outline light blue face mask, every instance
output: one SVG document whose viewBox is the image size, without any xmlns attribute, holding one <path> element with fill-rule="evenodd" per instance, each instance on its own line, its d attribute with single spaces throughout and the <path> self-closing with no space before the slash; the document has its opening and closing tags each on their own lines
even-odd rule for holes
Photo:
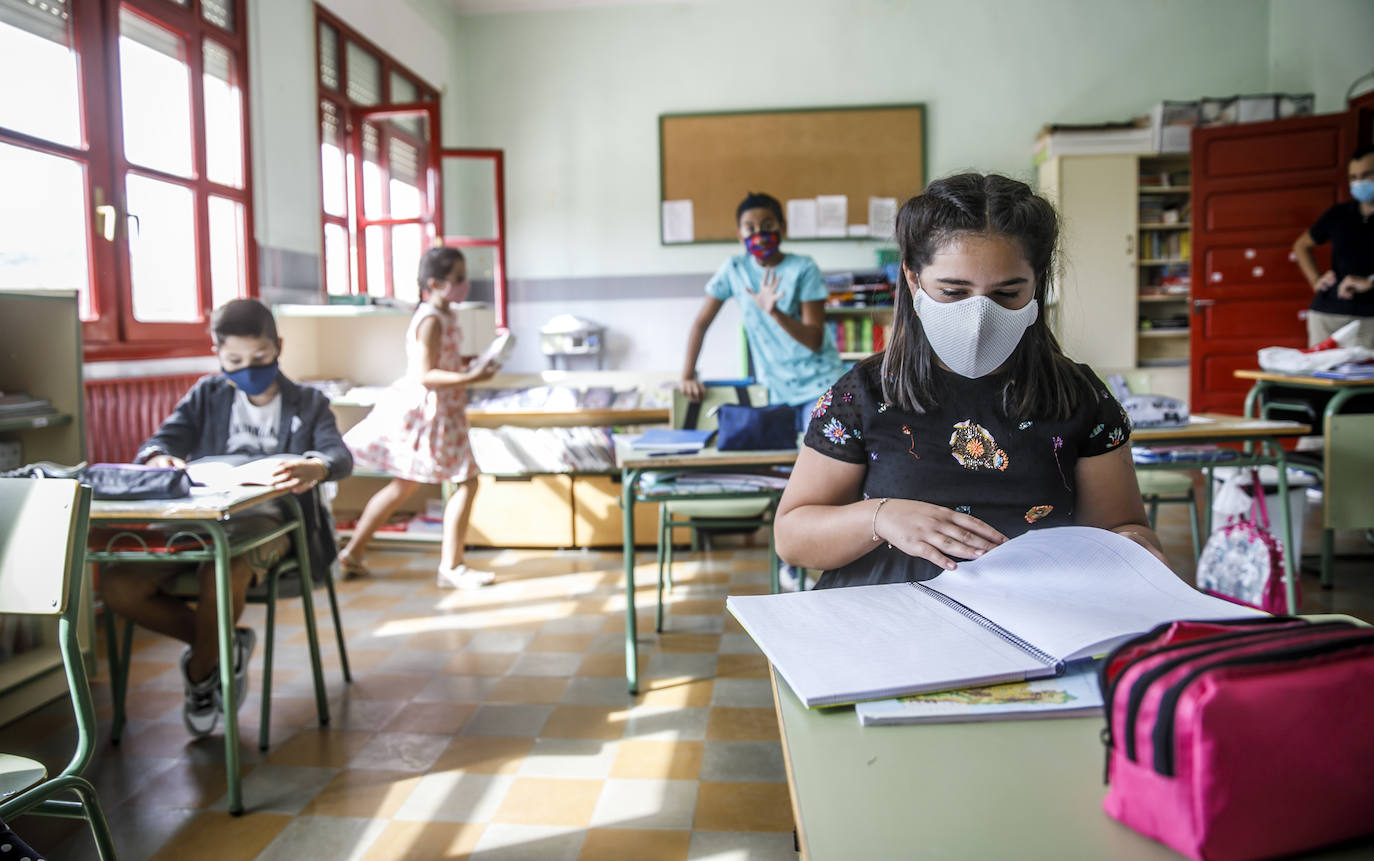
<svg viewBox="0 0 1374 861">
<path fill-rule="evenodd" d="M 1352 196 L 1358 201 L 1362 203 L 1374 203 L 1374 179 L 1369 180 L 1358 180 L 1350 182 L 1350 189 Z"/>
</svg>

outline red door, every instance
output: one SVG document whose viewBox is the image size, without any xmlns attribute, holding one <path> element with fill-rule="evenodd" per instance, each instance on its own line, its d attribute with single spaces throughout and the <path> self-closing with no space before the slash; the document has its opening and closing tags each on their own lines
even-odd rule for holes
<svg viewBox="0 0 1374 861">
<path fill-rule="evenodd" d="M 1304 315 L 1313 295 L 1290 253 L 1291 244 L 1323 211 L 1345 196 L 1347 162 L 1353 146 L 1347 112 L 1250 124 L 1196 129 L 1192 135 L 1193 249 L 1193 318 L 1190 337 L 1192 410 L 1240 413 L 1249 382 L 1234 378 L 1233 370 L 1257 367 L 1256 351 L 1265 346 L 1306 347 Z M 1318 248 L 1318 265 L 1326 266 L 1330 249 Z"/>
</svg>

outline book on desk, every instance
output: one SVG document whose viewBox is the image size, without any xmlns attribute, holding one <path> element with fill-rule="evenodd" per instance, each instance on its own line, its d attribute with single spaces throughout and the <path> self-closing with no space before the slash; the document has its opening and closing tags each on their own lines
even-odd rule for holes
<svg viewBox="0 0 1374 861">
<path fill-rule="evenodd" d="M 1071 525 L 1030 531 L 932 580 L 757 596 L 729 596 L 726 605 L 807 708 L 1057 676 L 1069 662 L 1102 655 L 1131 637 L 1173 620 L 1240 618 L 1263 614 L 1195 591 L 1140 545 L 1112 531 Z"/>
</svg>

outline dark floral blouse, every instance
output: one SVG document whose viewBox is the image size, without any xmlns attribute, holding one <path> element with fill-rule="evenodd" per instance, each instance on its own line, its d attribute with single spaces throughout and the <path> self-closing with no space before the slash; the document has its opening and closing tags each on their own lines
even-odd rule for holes
<svg viewBox="0 0 1374 861">
<path fill-rule="evenodd" d="M 1011 538 L 1034 528 L 1074 524 L 1075 467 L 1079 459 L 1104 454 L 1127 443 L 1131 430 L 1123 409 L 1100 382 L 1082 398 L 1068 421 L 1050 421 L 1031 416 L 1003 416 L 1001 406 L 1007 372 L 970 379 L 936 368 L 939 402 L 924 414 L 912 414 L 884 401 L 877 363 L 862 362 L 845 374 L 814 405 L 804 443 L 829 458 L 866 466 L 863 497 L 919 500 L 976 516 Z M 846 565 L 823 573 L 816 588 L 861 585 L 931 579 L 941 570 L 932 563 L 879 542 L 871 552 Z"/>
</svg>

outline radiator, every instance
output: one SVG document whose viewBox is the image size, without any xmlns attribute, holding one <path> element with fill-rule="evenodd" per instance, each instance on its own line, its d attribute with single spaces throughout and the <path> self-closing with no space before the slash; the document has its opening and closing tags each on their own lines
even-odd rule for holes
<svg viewBox="0 0 1374 861">
<path fill-rule="evenodd" d="M 163 376 L 85 381 L 86 456 L 89 463 L 118 463 L 131 461 L 141 444 L 150 437 L 170 414 L 176 404 L 202 375 L 198 373 Z"/>
</svg>

